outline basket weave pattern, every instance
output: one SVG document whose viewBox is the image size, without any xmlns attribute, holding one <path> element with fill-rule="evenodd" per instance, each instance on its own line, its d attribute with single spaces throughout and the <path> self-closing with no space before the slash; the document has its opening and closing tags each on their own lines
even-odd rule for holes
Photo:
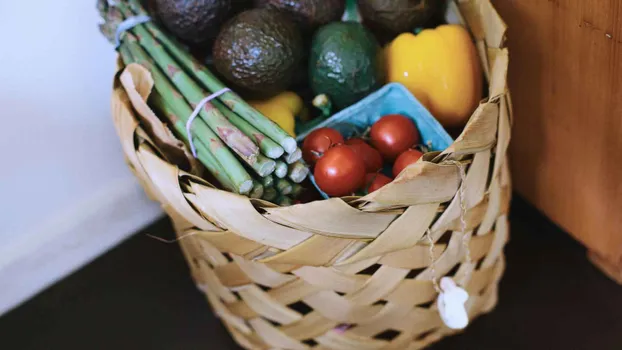
<svg viewBox="0 0 622 350">
<path fill-rule="evenodd" d="M 288 207 L 280 207 L 223 191 L 167 162 L 139 123 L 125 90 L 117 84 L 113 93 L 113 117 L 128 164 L 150 197 L 160 202 L 173 222 L 194 279 L 237 342 L 247 349 L 419 349 L 453 332 L 443 325 L 435 305 L 437 295 L 431 278 L 447 275 L 467 279 L 466 288 L 470 296 L 466 306 L 471 319 L 492 309 L 496 303 L 498 282 L 504 269 L 503 248 L 508 238 L 507 213 L 512 188 L 505 154 L 510 137 L 511 105 L 506 85 L 508 52 L 504 45 L 505 26 L 488 0 L 458 1 L 460 11 L 475 37 L 489 83 L 489 97 L 481 103 L 460 137 L 444 152 L 425 156 L 427 160 L 410 167 L 393 183 L 362 199 L 350 198 L 326 200 Z M 464 192 L 466 239 L 461 229 L 461 202 L 458 194 L 461 187 Z M 433 242 L 434 269 L 430 267 L 430 247 L 426 235 L 428 228 Z M 467 240 L 471 262 L 466 261 L 463 239 Z M 467 175 L 462 179 L 456 161 L 464 166 Z"/>
</svg>

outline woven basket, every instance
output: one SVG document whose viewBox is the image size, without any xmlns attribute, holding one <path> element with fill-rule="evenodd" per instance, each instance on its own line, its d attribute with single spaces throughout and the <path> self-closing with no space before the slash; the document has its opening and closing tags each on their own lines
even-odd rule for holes
<svg viewBox="0 0 622 350">
<path fill-rule="evenodd" d="M 508 238 L 507 216 L 511 187 L 506 155 L 510 135 L 511 105 L 506 85 L 508 50 L 504 47 L 505 25 L 488 0 L 464 0 L 456 3 L 477 42 L 477 46 L 489 84 L 489 97 L 482 102 L 457 140 L 445 152 L 427 155 L 426 160 L 408 168 L 397 180 L 365 198 L 336 198 L 287 207 L 280 207 L 220 190 L 165 160 L 161 147 L 144 129 L 136 114 L 150 113 L 144 102 L 152 86 L 147 71 L 134 70 L 132 77 L 136 90 L 131 93 L 116 80 L 112 103 L 114 120 L 129 166 L 152 199 L 159 201 L 172 220 L 195 281 L 237 342 L 247 349 L 419 349 L 455 331 L 443 326 L 436 307 L 437 293 L 432 280 L 447 275 L 463 280 L 470 297 L 466 305 L 470 318 L 491 310 L 496 303 L 498 282 L 504 269 L 503 248 Z"/>
</svg>

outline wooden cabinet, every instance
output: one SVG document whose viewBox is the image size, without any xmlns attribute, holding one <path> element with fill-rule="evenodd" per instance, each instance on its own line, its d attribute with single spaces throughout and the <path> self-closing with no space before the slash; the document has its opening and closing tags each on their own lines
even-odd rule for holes
<svg viewBox="0 0 622 350">
<path fill-rule="evenodd" d="M 510 69 L 509 78 L 515 112 L 511 156 L 514 183 L 517 191 L 589 248 L 592 260 L 610 275 L 622 283 L 622 0 L 492 0 L 509 27 Z"/>
</svg>

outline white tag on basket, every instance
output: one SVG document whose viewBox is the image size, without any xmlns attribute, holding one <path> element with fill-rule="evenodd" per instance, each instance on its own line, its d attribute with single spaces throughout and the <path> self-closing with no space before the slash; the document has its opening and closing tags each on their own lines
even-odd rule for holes
<svg viewBox="0 0 622 350">
<path fill-rule="evenodd" d="M 438 297 L 437 304 L 440 316 L 445 325 L 452 329 L 463 329 L 469 324 L 468 315 L 464 304 L 465 304 L 469 297 L 468 293 L 462 288 L 456 285 L 456 284 L 450 277 L 443 277 L 440 281 L 440 286 L 441 292 Z"/>
</svg>

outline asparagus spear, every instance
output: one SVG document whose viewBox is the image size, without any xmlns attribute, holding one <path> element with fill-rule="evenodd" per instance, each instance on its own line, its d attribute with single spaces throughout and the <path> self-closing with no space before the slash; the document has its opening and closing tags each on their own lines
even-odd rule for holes
<svg viewBox="0 0 622 350">
<path fill-rule="evenodd" d="M 272 187 L 274 183 L 274 178 L 272 175 L 268 175 L 262 178 L 262 183 L 265 188 L 270 187 Z"/>
<path fill-rule="evenodd" d="M 291 164 L 301 159 L 302 157 L 302 152 L 300 148 L 297 148 L 295 151 L 285 156 L 285 161 L 288 163 L 286 164 Z"/>
<path fill-rule="evenodd" d="M 288 174 L 290 179 L 296 183 L 301 183 L 306 178 L 310 171 L 308 167 L 301 161 L 297 161 L 299 162 L 294 163 L 289 166 L 289 170 Z"/>
<path fill-rule="evenodd" d="M 273 201 L 274 200 L 278 197 L 278 193 L 276 189 L 272 187 L 266 187 L 268 188 L 264 188 L 264 193 L 262 199 L 269 201 Z"/>
<path fill-rule="evenodd" d="M 292 187 L 292 191 L 290 194 L 290 196 L 294 198 L 298 198 L 302 193 L 304 191 L 304 187 L 302 185 L 295 183 Z"/>
<path fill-rule="evenodd" d="M 276 167 L 274 173 L 278 178 L 283 178 L 287 176 L 288 168 L 287 164 L 284 162 L 280 160 L 279 159 L 276 163 Z"/>
<path fill-rule="evenodd" d="M 276 124 L 245 102 L 240 96 L 233 92 L 226 92 L 217 98 L 221 101 L 233 111 L 259 130 L 265 135 L 282 146 L 287 153 L 293 153 L 297 147 L 296 141 Z M 202 65 L 195 60 L 184 50 L 176 43 L 162 32 L 157 26 L 152 23 L 146 23 L 145 25 L 151 33 L 189 72 L 208 90 L 212 92 L 219 91 L 226 87 L 218 78 Z M 135 0 L 130 0 L 130 4 L 135 13 L 146 13 L 141 7 L 139 2 Z"/>
<path fill-rule="evenodd" d="M 196 142 L 199 138 L 193 138 L 197 151 L 198 158 L 226 189 L 243 194 L 248 192 L 252 185 L 252 180 L 244 168 L 230 151 L 211 130 L 202 121 L 198 120 L 191 127 L 191 135 L 202 135 L 209 140 L 213 154 L 202 142 Z M 163 113 L 163 115 L 170 119 L 176 132 L 187 142 L 187 136 L 185 128 L 185 121 L 181 116 L 189 116 L 190 109 L 185 100 L 174 94 L 174 89 L 157 67 L 153 67 L 145 52 L 138 47 L 130 45 L 121 45 L 120 52 L 125 64 L 134 63 L 142 64 L 150 69 L 155 83 L 155 90 L 152 94 L 152 100 Z M 226 173 L 226 178 L 220 175 Z"/>
<path fill-rule="evenodd" d="M 287 195 L 291 193 L 293 189 L 293 187 L 291 183 L 285 179 L 277 179 L 275 183 L 275 186 L 279 193 L 283 195 Z"/>
<path fill-rule="evenodd" d="M 160 67 L 165 74 L 179 90 L 193 107 L 197 105 L 206 95 L 202 90 L 182 69 L 168 54 L 162 47 L 141 24 L 136 26 L 129 31 L 137 36 L 132 35 L 128 32 L 125 33 L 125 41 L 131 42 L 137 40 L 144 49 L 152 57 L 154 62 Z M 239 156 L 251 166 L 256 162 L 259 149 L 252 141 L 223 116 L 221 112 L 208 102 L 201 111 L 199 115 L 218 136 Z M 116 2 L 113 8 L 118 9 L 122 15 L 128 17 L 133 15 L 122 2 Z"/>
<path fill-rule="evenodd" d="M 272 140 L 266 137 L 254 127 L 234 113 L 220 101 L 215 100 L 211 102 L 215 107 L 219 109 L 231 123 L 239 129 L 250 138 L 255 140 L 258 144 L 262 153 L 273 159 L 277 159 L 283 155 L 284 151 L 282 147 L 281 147 Z"/>
<path fill-rule="evenodd" d="M 262 184 L 258 182 L 254 182 L 254 184 L 249 196 L 252 198 L 256 198 L 258 199 L 262 197 L 264 193 L 264 188 Z"/>
<path fill-rule="evenodd" d="M 285 196 L 281 196 L 277 199 L 276 203 L 279 205 L 284 206 L 290 206 L 294 203 L 293 202 L 290 197 Z"/>
</svg>

